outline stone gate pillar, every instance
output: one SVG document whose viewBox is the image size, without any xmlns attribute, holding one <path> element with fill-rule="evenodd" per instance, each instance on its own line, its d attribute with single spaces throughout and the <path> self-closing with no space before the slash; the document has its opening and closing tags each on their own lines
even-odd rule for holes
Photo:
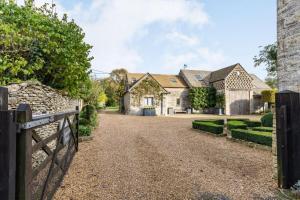
<svg viewBox="0 0 300 200">
<path fill-rule="evenodd" d="M 278 67 L 277 71 L 278 75 L 278 82 L 279 92 L 286 90 L 294 91 L 300 93 L 300 0 L 277 0 L 277 29 L 278 51 Z M 274 158 L 274 168 L 276 173 L 274 173 L 275 177 L 277 176 L 277 160 L 276 133 L 276 129 L 275 118 L 274 121 L 273 145 L 273 149 L 272 147 Z"/>
</svg>

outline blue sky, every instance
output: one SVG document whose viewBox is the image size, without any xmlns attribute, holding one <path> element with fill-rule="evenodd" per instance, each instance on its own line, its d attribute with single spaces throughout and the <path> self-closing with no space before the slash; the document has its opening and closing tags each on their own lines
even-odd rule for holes
<svg viewBox="0 0 300 200">
<path fill-rule="evenodd" d="M 236 63 L 241 63 L 248 72 L 257 74 L 260 78 L 265 78 L 266 72 L 264 68 L 254 68 L 253 58 L 259 51 L 259 46 L 270 44 L 276 41 L 276 0 L 163 0 L 89 0 L 85 1 L 73 0 L 56 0 L 57 12 L 61 13 L 66 12 L 86 31 L 86 41 L 94 46 L 92 54 L 95 58 L 92 63 L 92 68 L 108 72 L 115 68 L 123 67 L 132 72 L 144 72 L 177 74 L 183 65 L 187 64 L 189 69 L 215 70 Z M 41 0 L 37 3 L 46 2 Z"/>
</svg>

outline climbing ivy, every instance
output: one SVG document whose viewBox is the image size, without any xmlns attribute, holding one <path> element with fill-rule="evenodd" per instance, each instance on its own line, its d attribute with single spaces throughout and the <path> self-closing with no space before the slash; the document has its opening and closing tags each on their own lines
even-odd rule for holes
<svg viewBox="0 0 300 200">
<path fill-rule="evenodd" d="M 90 84 L 89 74 L 91 58 L 89 54 L 92 47 L 84 42 L 85 35 L 82 29 L 72 20 L 68 20 L 67 15 L 64 15 L 62 19 L 53 11 L 53 7 L 46 5 L 38 9 L 32 5 L 32 1 L 27 0 L 25 6 L 19 6 L 11 1 L 8 3 L 2 0 L 0 3 L 0 85 L 5 85 L 14 82 L 24 81 L 34 79 L 39 81 L 54 88 L 66 90 L 71 96 L 78 97 L 83 96 Z"/>
<path fill-rule="evenodd" d="M 158 82 L 154 80 L 151 78 L 147 77 L 138 84 L 131 92 L 133 95 L 133 105 L 136 106 L 140 106 L 142 98 L 147 95 L 151 95 L 152 98 L 153 96 L 154 101 L 154 105 L 159 105 L 162 95 L 162 89 Z"/>
<path fill-rule="evenodd" d="M 192 108 L 199 110 L 205 108 L 215 107 L 216 103 L 216 89 L 212 87 L 207 87 L 203 88 L 192 88 L 189 93 L 189 99 L 191 103 Z"/>
</svg>

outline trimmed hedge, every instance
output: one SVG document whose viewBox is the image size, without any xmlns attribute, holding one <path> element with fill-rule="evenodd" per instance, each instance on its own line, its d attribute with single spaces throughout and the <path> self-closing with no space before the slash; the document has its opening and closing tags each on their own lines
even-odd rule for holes
<svg viewBox="0 0 300 200">
<path fill-rule="evenodd" d="M 196 122 L 211 122 L 218 125 L 224 125 L 224 120 L 220 119 L 216 120 L 193 120 Z"/>
<path fill-rule="evenodd" d="M 194 129 L 198 129 L 204 131 L 216 134 L 222 134 L 223 132 L 223 125 L 219 125 L 211 121 L 193 121 L 193 123 L 192 124 Z"/>
<path fill-rule="evenodd" d="M 243 121 L 237 121 L 231 120 L 229 121 L 228 121 L 227 125 L 229 130 L 236 129 L 247 129 L 247 124 Z"/>
<path fill-rule="evenodd" d="M 262 132 L 250 130 L 238 129 L 234 129 L 230 131 L 233 138 L 239 139 L 256 143 L 269 146 L 272 146 L 272 133 L 268 132 Z"/>
<path fill-rule="evenodd" d="M 258 127 L 262 126 L 262 123 L 259 121 L 254 121 L 246 120 L 245 122 L 247 125 L 247 127 Z"/>
<path fill-rule="evenodd" d="M 254 127 L 251 129 L 255 131 L 268 132 L 273 132 L 273 128 L 271 127 Z"/>
<path fill-rule="evenodd" d="M 273 127 L 273 113 L 268 113 L 264 115 L 261 119 L 262 126 L 267 127 Z"/>
</svg>

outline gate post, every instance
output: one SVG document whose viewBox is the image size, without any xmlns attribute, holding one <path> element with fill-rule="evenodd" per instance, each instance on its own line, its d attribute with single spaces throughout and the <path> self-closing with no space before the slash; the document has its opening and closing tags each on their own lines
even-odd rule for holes
<svg viewBox="0 0 300 200">
<path fill-rule="evenodd" d="M 17 182 L 16 187 L 16 199 L 21 200 L 31 200 L 32 192 L 32 131 L 30 130 L 21 130 L 21 131 L 17 136 L 17 163 L 16 180 Z M 29 104 L 20 104 L 17 109 L 16 118 L 17 116 L 17 123 L 21 124 L 32 120 L 32 112 L 30 107 Z"/>
<path fill-rule="evenodd" d="M 15 199 L 15 181 L 16 159 L 16 128 L 14 120 L 14 111 L 8 111 L 8 92 L 7 88 L 0 87 L 0 159 L 1 157 L 0 164 L 0 198 L 6 200 Z"/>
<path fill-rule="evenodd" d="M 277 145 L 278 167 L 278 186 L 282 188 L 287 189 L 294 185 L 300 178 L 300 161 L 300 123 L 300 94 L 295 92 L 287 91 L 276 94 L 276 119 Z"/>
</svg>

